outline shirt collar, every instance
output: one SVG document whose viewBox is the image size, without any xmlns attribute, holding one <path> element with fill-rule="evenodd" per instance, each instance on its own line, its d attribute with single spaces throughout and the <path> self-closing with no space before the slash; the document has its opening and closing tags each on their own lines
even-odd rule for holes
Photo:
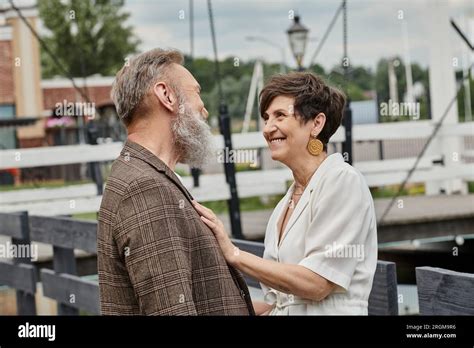
<svg viewBox="0 0 474 348">
<path fill-rule="evenodd" d="M 315 188 L 318 182 L 330 168 L 345 162 L 341 154 L 339 153 L 334 153 L 327 156 L 325 159 L 316 170 L 313 174 L 307 186 L 311 189 Z M 293 181 L 293 183 L 288 191 L 290 195 L 292 191 L 295 184 Z"/>
<path fill-rule="evenodd" d="M 177 173 L 173 172 L 165 163 L 150 151 L 141 145 L 132 141 L 127 139 L 121 152 L 121 155 L 126 158 L 127 157 L 134 157 L 139 159 L 147 163 L 153 167 L 158 171 L 163 173 L 186 195 L 188 199 L 193 200 L 192 196 L 189 192 L 184 185 L 182 180 Z"/>
</svg>

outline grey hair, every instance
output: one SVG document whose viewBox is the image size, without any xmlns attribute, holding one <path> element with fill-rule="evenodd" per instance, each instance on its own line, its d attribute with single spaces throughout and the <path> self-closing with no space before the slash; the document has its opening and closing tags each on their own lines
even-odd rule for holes
<svg viewBox="0 0 474 348">
<path fill-rule="evenodd" d="M 119 117 L 126 126 L 130 124 L 136 112 L 142 109 L 143 100 L 154 82 L 160 78 L 166 78 L 167 67 L 173 63 L 183 64 L 183 55 L 178 50 L 170 49 L 170 50 L 155 48 L 134 57 L 124 64 L 120 71 L 117 74 L 112 86 L 111 97 L 114 103 Z"/>
</svg>

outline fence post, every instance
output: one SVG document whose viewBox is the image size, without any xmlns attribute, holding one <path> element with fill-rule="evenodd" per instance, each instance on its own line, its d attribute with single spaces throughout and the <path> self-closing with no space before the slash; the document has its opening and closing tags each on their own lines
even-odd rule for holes
<svg viewBox="0 0 474 348">
<path fill-rule="evenodd" d="M 345 129 L 345 140 L 342 145 L 342 151 L 343 156 L 347 163 L 352 165 L 353 161 L 353 157 L 352 136 L 352 111 L 350 105 L 350 100 L 348 96 L 343 120 Z"/>
<path fill-rule="evenodd" d="M 89 167 L 91 178 L 95 183 L 97 187 L 97 195 L 103 195 L 103 179 L 101 170 L 101 166 L 100 162 L 90 162 Z M 97 127 L 93 121 L 88 123 L 87 130 L 88 139 L 88 143 L 92 145 L 99 145 L 97 140 L 98 136 L 98 131 Z"/>
<path fill-rule="evenodd" d="M 73 275 L 77 274 L 76 262 L 74 254 L 74 249 L 53 246 L 53 265 L 55 273 L 64 273 Z M 79 315 L 79 309 L 75 308 L 62 303 L 58 303 L 58 315 Z M 69 294 L 71 296 L 75 294 Z M 70 296 L 70 300 L 72 299 Z"/>
<path fill-rule="evenodd" d="M 383 140 L 378 140 L 377 143 L 378 141 L 379 156 L 379 160 L 384 160 L 384 151 Z"/>
<path fill-rule="evenodd" d="M 13 264 L 32 264 L 31 259 L 31 252 L 32 248 L 30 238 L 29 227 L 28 214 L 27 210 L 22 212 L 20 212 L 21 220 L 21 231 L 22 237 L 18 238 L 12 237 L 11 242 L 16 248 L 18 250 L 28 250 L 29 256 L 22 255 L 18 255 L 13 258 Z M 29 293 L 22 290 L 16 290 L 17 314 L 20 315 L 36 315 L 36 310 L 35 295 Z"/>
</svg>

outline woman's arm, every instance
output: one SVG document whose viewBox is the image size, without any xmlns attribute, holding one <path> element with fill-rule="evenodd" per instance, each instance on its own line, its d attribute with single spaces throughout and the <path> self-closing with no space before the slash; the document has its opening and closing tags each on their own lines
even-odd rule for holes
<svg viewBox="0 0 474 348">
<path fill-rule="evenodd" d="M 243 272 L 263 283 L 270 287 L 288 294 L 292 294 L 303 298 L 320 301 L 326 297 L 335 289 L 336 285 L 305 267 L 300 265 L 286 264 L 264 259 L 247 252 L 241 251 L 233 245 L 226 232 L 222 223 L 211 210 L 195 202 L 194 205 L 204 223 L 208 225 L 215 235 L 226 259 L 229 263 Z"/>
<path fill-rule="evenodd" d="M 273 306 L 261 301 L 252 301 L 252 302 L 255 312 L 256 315 L 268 315 L 268 314 L 271 310 L 273 307 Z"/>
<path fill-rule="evenodd" d="M 327 297 L 335 289 L 335 284 L 318 275 L 305 267 L 298 265 L 280 263 L 272 260 L 267 260 L 247 252 L 240 251 L 234 255 L 229 255 L 229 263 L 243 272 L 272 288 L 283 292 L 311 300 L 320 301 Z"/>
</svg>

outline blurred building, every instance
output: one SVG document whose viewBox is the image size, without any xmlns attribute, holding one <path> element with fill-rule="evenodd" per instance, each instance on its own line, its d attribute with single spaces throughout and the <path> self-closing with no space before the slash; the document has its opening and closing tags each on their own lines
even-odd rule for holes
<svg viewBox="0 0 474 348">
<path fill-rule="evenodd" d="M 70 102 L 74 102 L 79 104 L 85 102 L 80 93 L 73 86 L 71 80 L 64 78 L 45 79 L 41 81 L 41 87 L 43 95 L 43 115 L 48 116 L 45 126 L 47 133 L 47 143 L 51 145 L 68 144 L 87 143 L 91 142 L 87 138 L 87 128 L 92 122 L 97 133 L 95 137 L 106 139 L 113 141 L 120 141 L 125 139 L 126 133 L 124 128 L 117 117 L 114 105 L 110 97 L 110 92 L 114 77 L 92 76 L 86 79 L 78 78 L 74 80 L 75 85 L 83 91 L 88 97 L 96 111 L 93 117 L 85 117 L 81 116 L 71 117 L 57 117 L 56 114 L 57 105 L 63 105 Z"/>
<path fill-rule="evenodd" d="M 50 120 L 54 115 L 57 104 L 70 103 L 83 103 L 84 99 L 79 91 L 74 88 L 72 82 L 66 78 L 58 78 L 41 81 L 40 49 L 38 41 L 27 26 L 13 9 L 9 9 L 9 4 L 2 4 L 0 8 L 0 82 L 0 126 L 0 148 L 6 149 L 82 143 L 87 141 L 87 136 L 82 135 L 88 122 L 94 122 L 98 131 L 98 136 L 115 140 L 122 140 L 125 133 L 117 119 L 114 107 L 110 97 L 110 93 L 113 77 L 92 76 L 85 79 L 80 78 L 75 79 L 75 83 L 89 99 L 98 112 L 91 118 L 70 117 L 63 120 Z M 38 12 L 36 6 L 21 7 L 21 12 L 31 26 L 36 29 Z M 20 122 L 19 118 L 28 119 L 36 119 L 36 122 Z"/>
<path fill-rule="evenodd" d="M 41 76 L 40 67 L 39 48 L 37 40 L 31 34 L 26 24 L 20 19 L 15 11 L 11 9 L 0 9 L 2 20 L 0 28 L 0 79 L 2 83 L 0 89 L 0 119 L 22 118 L 37 117 L 43 111 L 42 92 L 40 86 L 40 80 Z M 2 130 L 0 147 L 6 148 L 17 147 L 19 139 L 27 146 L 35 143 L 40 139 L 44 138 L 44 127 L 42 122 L 37 122 L 29 126 L 18 128 L 16 132 L 10 129 Z M 37 10 L 33 8 L 23 8 L 23 15 L 31 26 L 35 29 L 37 20 Z"/>
<path fill-rule="evenodd" d="M 125 139 L 125 130 L 117 118 L 114 106 L 110 97 L 110 93 L 113 77 L 92 76 L 85 79 L 77 78 L 73 81 L 81 91 L 74 88 L 71 80 L 64 77 L 41 80 L 40 46 L 37 39 L 15 10 L 10 8 L 9 3 L 2 3 L 0 9 L 0 149 L 24 148 L 97 142 L 97 137 L 114 141 Z M 76 180 L 83 176 L 75 165 L 69 166 L 56 166 L 18 170 L 14 168 L 0 171 L 0 183 L 10 183 L 22 180 L 51 179 L 59 178 L 69 180 Z M 57 116 L 57 105 L 84 103 L 83 94 L 88 95 L 89 103 L 95 110 L 93 117 L 75 114 L 61 117 Z M 38 11 L 35 5 L 21 6 L 21 13 L 36 31 L 38 19 Z"/>
</svg>

